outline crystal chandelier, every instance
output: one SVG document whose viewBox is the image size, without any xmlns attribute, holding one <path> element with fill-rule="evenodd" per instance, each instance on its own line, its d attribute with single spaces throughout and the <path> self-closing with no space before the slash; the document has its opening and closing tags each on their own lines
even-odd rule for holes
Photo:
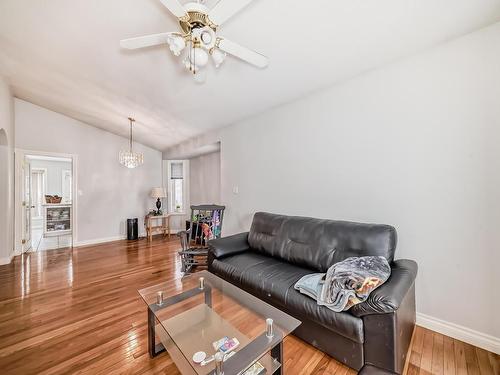
<svg viewBox="0 0 500 375">
<path fill-rule="evenodd" d="M 119 159 L 120 163 L 128 168 L 135 168 L 142 164 L 143 164 L 143 154 L 138 152 L 134 152 L 132 147 L 133 143 L 132 134 L 132 125 L 135 120 L 129 117 L 130 125 L 130 139 L 129 150 L 121 150 L 119 154 Z"/>
</svg>

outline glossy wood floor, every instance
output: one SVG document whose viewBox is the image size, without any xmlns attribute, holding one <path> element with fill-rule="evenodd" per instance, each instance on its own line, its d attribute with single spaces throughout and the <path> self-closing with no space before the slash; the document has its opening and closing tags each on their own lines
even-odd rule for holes
<svg viewBox="0 0 500 375">
<path fill-rule="evenodd" d="M 17 257 L 12 264 L 0 267 L 0 374 L 179 374 L 167 353 L 151 360 L 147 353 L 146 311 L 137 289 L 160 282 L 181 278 L 179 261 L 176 255 L 179 243 L 158 238 L 151 245 L 144 240 L 129 243 L 124 241 L 69 250 L 51 250 Z M 407 374 L 499 374 L 499 356 L 419 327 L 414 336 Z M 291 335 L 285 342 L 285 374 L 355 374 L 351 370 Z"/>
</svg>

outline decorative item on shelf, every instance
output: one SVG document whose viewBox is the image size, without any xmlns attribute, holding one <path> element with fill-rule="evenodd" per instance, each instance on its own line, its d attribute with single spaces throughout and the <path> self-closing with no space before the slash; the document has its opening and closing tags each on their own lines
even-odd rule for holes
<svg viewBox="0 0 500 375">
<path fill-rule="evenodd" d="M 129 149 L 120 151 L 119 155 L 119 159 L 120 163 L 128 168 L 135 168 L 143 164 L 144 161 L 143 154 L 139 152 L 133 152 L 133 148 L 132 125 L 135 119 L 129 117 L 130 125 L 130 132 Z"/>
<path fill-rule="evenodd" d="M 150 210 L 146 216 L 146 220 L 148 216 L 160 216 L 163 214 L 159 214 L 157 210 Z"/>
<path fill-rule="evenodd" d="M 183 211 L 181 210 L 181 206 L 178 204 L 177 206 L 176 204 L 175 211 L 179 213 L 179 212 Z"/>
<path fill-rule="evenodd" d="M 161 208 L 162 204 L 161 202 L 161 198 L 166 198 L 167 196 L 166 189 L 161 187 L 156 187 L 151 190 L 150 196 L 157 199 L 156 204 L 156 206 L 157 210 L 155 215 L 162 215 L 162 211 Z"/>
<path fill-rule="evenodd" d="M 61 203 L 62 199 L 62 197 L 60 197 L 57 195 L 54 196 L 50 195 L 45 195 L 45 199 L 47 204 L 57 204 Z"/>
</svg>

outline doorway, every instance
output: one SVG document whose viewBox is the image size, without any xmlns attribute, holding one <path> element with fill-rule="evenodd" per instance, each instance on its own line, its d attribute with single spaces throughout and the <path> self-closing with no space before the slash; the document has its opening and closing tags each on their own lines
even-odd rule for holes
<svg viewBox="0 0 500 375">
<path fill-rule="evenodd" d="M 41 251 L 64 248 L 72 248 L 75 235 L 74 224 L 75 200 L 73 196 L 74 188 L 74 174 L 75 168 L 73 156 L 23 151 L 16 151 L 16 172 L 19 183 L 16 192 L 16 205 L 18 216 L 16 223 L 16 253 Z"/>
</svg>

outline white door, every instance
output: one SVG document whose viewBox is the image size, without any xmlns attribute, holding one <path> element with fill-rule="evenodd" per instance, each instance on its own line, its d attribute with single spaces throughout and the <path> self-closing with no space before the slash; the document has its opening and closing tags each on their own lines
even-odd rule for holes
<svg viewBox="0 0 500 375">
<path fill-rule="evenodd" d="M 23 182 L 21 188 L 22 190 L 21 195 L 23 200 L 22 203 L 22 239 L 22 248 L 23 252 L 29 251 L 32 247 L 31 238 L 31 212 L 34 207 L 32 203 L 31 184 L 31 165 L 29 161 L 25 159 L 22 165 L 22 176 Z"/>
</svg>

